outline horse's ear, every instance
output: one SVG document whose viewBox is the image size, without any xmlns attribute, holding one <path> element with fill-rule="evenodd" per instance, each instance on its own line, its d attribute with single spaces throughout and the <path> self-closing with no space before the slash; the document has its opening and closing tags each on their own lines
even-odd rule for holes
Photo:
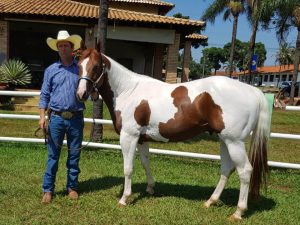
<svg viewBox="0 0 300 225">
<path fill-rule="evenodd" d="M 80 46 L 80 50 L 82 50 L 82 51 L 86 49 L 87 49 L 87 48 L 83 40 L 81 40 Z"/>
<path fill-rule="evenodd" d="M 100 54 L 101 50 L 101 43 L 102 42 L 98 41 L 96 47 L 96 49 Z"/>
</svg>

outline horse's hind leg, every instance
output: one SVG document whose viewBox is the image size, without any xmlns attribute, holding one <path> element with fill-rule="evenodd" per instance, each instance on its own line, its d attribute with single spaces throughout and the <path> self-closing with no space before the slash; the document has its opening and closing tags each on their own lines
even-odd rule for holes
<svg viewBox="0 0 300 225">
<path fill-rule="evenodd" d="M 209 207 L 217 202 L 219 202 L 218 201 L 223 190 L 226 184 L 229 177 L 234 169 L 234 165 L 229 155 L 229 153 L 227 147 L 223 141 L 221 140 L 220 154 L 221 156 L 221 176 L 219 181 L 214 191 L 209 200 L 207 200 L 204 204 L 204 206 L 208 208 Z"/>
<path fill-rule="evenodd" d="M 151 173 L 150 165 L 149 160 L 149 155 L 150 157 L 149 151 L 149 147 L 148 143 L 144 142 L 143 144 L 138 144 L 137 147 L 140 153 L 141 162 L 146 173 L 147 183 L 147 187 L 146 192 L 148 192 L 150 194 L 154 194 L 154 190 L 153 188 L 155 184 L 152 176 Z"/>
<path fill-rule="evenodd" d="M 126 202 L 128 198 L 131 194 L 132 193 L 131 186 L 132 181 L 131 180 L 133 169 L 133 167 L 135 152 L 137 144 L 138 138 L 127 134 L 126 132 L 121 131 L 120 138 L 120 142 L 122 150 L 123 155 L 124 167 L 124 174 L 125 178 L 123 195 L 119 201 L 119 205 L 126 205 Z"/>
<path fill-rule="evenodd" d="M 234 214 L 230 217 L 230 219 L 237 220 L 241 220 L 242 218 L 243 213 L 247 210 L 248 199 L 249 185 L 252 171 L 252 167 L 248 159 L 248 157 L 246 151 L 244 142 L 240 141 L 233 142 L 232 140 L 225 142 L 227 146 L 231 159 L 233 162 L 237 170 L 240 180 L 240 191 L 237 209 Z"/>
</svg>

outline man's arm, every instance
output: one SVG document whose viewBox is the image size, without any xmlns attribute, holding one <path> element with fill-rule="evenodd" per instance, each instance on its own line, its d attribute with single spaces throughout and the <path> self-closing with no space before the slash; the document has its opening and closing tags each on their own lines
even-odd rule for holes
<svg viewBox="0 0 300 225">
<path fill-rule="evenodd" d="M 46 127 L 46 117 L 45 119 L 46 110 L 44 109 L 40 109 L 40 113 L 39 126 L 40 128 L 45 129 Z"/>
</svg>

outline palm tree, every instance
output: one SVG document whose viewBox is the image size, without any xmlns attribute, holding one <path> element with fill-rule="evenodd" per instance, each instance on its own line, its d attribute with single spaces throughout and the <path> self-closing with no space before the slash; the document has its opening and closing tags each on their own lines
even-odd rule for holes
<svg viewBox="0 0 300 225">
<path fill-rule="evenodd" d="M 108 0 L 99 0 L 99 8 L 98 29 L 98 42 L 100 42 L 100 48 L 103 53 L 105 53 L 106 47 L 107 28 L 108 14 L 108 9 L 109 5 Z M 103 137 L 103 128 L 102 124 L 93 124 L 93 125 L 91 133 L 91 140 L 93 141 L 97 141 L 101 142 Z M 103 117 L 103 99 L 99 99 L 93 103 L 93 118 L 97 118 L 102 119 Z"/>
<path fill-rule="evenodd" d="M 247 16 L 252 28 L 252 30 L 249 43 L 248 58 L 247 66 L 248 68 L 248 72 L 249 74 L 247 82 L 250 83 L 252 82 L 252 73 L 251 69 L 252 65 L 252 60 L 254 53 L 256 37 L 257 29 L 258 31 L 259 18 L 255 16 L 254 12 L 256 12 L 260 6 L 262 1 L 263 0 L 247 0 L 247 6 L 246 8 Z"/>
<path fill-rule="evenodd" d="M 290 96 L 290 104 L 294 103 L 295 87 L 295 83 L 297 79 L 299 62 L 300 54 L 300 0 L 263 0 L 261 7 L 258 11 L 263 22 L 264 28 L 268 28 L 271 22 L 274 25 L 279 41 L 283 41 L 287 36 L 290 30 L 291 29 L 296 27 L 298 31 L 295 50 L 294 57 L 294 66 L 293 77 Z"/>
<path fill-rule="evenodd" d="M 279 50 L 276 54 L 276 61 L 274 61 L 280 65 L 280 68 L 283 64 L 284 68 L 287 64 L 288 66 L 293 63 L 293 58 L 295 51 L 294 47 L 292 47 L 286 42 L 282 43 L 284 44 L 280 44 Z"/>
<path fill-rule="evenodd" d="M 212 23 L 214 23 L 216 16 L 224 12 L 223 17 L 224 21 L 228 19 L 232 16 L 233 18 L 233 25 L 231 46 L 229 62 L 229 77 L 233 76 L 232 75 L 233 67 L 232 68 L 234 54 L 235 44 L 237 32 L 238 16 L 244 11 L 244 7 L 243 6 L 244 0 L 215 0 L 206 10 L 202 16 L 202 20 L 206 20 Z"/>
</svg>

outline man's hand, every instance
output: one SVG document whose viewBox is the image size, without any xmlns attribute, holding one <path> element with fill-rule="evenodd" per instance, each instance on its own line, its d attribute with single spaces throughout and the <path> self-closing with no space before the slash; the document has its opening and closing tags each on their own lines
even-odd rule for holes
<svg viewBox="0 0 300 225">
<path fill-rule="evenodd" d="M 43 109 L 40 109 L 40 113 L 39 126 L 41 129 L 45 129 L 46 128 L 46 124 L 45 111 L 47 110 Z"/>
</svg>

